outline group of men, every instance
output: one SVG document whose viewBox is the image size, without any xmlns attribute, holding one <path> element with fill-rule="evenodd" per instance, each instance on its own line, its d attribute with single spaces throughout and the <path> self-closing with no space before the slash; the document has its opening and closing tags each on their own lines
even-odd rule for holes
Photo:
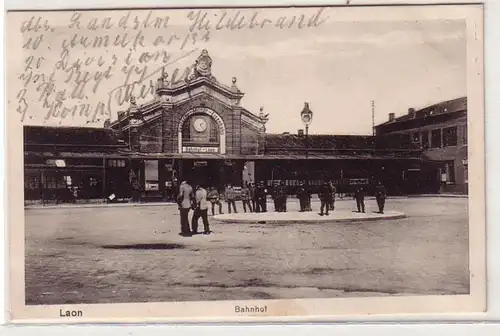
<svg viewBox="0 0 500 336">
<path fill-rule="evenodd" d="M 267 207 L 266 203 L 267 195 L 267 190 L 262 182 L 256 185 L 245 182 L 239 194 L 231 184 L 226 185 L 224 192 L 224 199 L 227 204 L 228 213 L 238 213 L 236 202 L 239 197 L 241 200 L 244 212 L 267 212 Z M 215 215 L 215 206 L 218 206 L 219 210 L 219 214 L 223 214 L 222 205 L 219 192 L 215 187 L 212 187 L 208 193 L 208 199 L 212 206 L 212 215 Z"/>
<path fill-rule="evenodd" d="M 209 202 L 211 205 L 212 215 L 215 215 L 215 206 L 219 207 L 219 214 L 223 214 L 220 194 L 214 186 L 208 191 L 200 185 L 193 188 L 184 180 L 180 185 L 177 200 L 179 206 L 181 218 L 181 235 L 189 235 L 198 234 L 198 220 L 202 219 L 204 227 L 203 234 L 209 234 L 210 230 L 208 218 L 208 212 Z M 244 212 L 267 212 L 267 199 L 268 191 L 263 182 L 256 185 L 245 182 L 239 194 L 243 207 Z M 318 195 L 321 202 L 320 211 L 321 216 L 327 215 L 335 209 L 335 200 L 337 189 L 331 181 L 325 181 L 323 185 L 319 188 Z M 276 212 L 287 212 L 287 205 L 288 191 L 285 184 L 281 182 L 274 185 L 271 192 L 271 196 L 274 202 L 274 208 Z M 300 212 L 312 211 L 311 204 L 311 194 L 302 181 L 297 189 L 297 195 L 300 205 Z M 238 198 L 238 194 L 232 185 L 228 184 L 224 191 L 224 198 L 228 208 L 228 213 L 237 213 L 236 201 Z M 375 188 L 375 195 L 380 213 L 384 212 L 385 201 L 387 194 L 384 186 L 379 181 Z M 362 186 L 355 190 L 354 195 L 358 212 L 365 213 L 365 190 Z M 193 214 L 190 228 L 189 223 L 189 213 L 193 209 Z"/>
<path fill-rule="evenodd" d="M 375 188 L 375 195 L 377 203 L 379 209 L 379 213 L 383 214 L 384 212 L 385 202 L 387 195 L 386 189 L 383 184 L 379 181 Z M 365 191 L 363 187 L 359 187 L 361 188 L 357 188 L 354 194 L 354 198 L 356 201 L 357 208 L 359 213 L 365 213 L 365 206 L 364 202 L 365 196 Z"/>
<path fill-rule="evenodd" d="M 191 236 L 199 233 L 198 230 L 198 222 L 201 217 L 204 227 L 203 234 L 211 234 L 208 218 L 208 209 L 207 190 L 201 186 L 197 186 L 193 189 L 185 180 L 180 185 L 177 200 L 180 212 L 181 230 L 181 236 Z M 193 213 L 190 228 L 189 221 L 189 214 L 192 209 Z"/>
</svg>

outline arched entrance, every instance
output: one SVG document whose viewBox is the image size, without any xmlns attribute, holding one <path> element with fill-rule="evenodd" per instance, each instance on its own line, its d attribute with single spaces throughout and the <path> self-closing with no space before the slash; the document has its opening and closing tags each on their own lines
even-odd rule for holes
<svg viewBox="0 0 500 336">
<path fill-rule="evenodd" d="M 180 178 L 187 181 L 192 184 L 198 184 L 208 187 L 215 187 L 221 189 L 226 181 L 227 172 L 224 163 L 217 154 L 226 154 L 226 129 L 222 118 L 214 111 L 205 107 L 196 107 L 184 114 L 178 125 L 178 152 L 187 156 L 179 162 L 179 170 Z M 197 154 L 199 158 L 193 158 L 188 154 Z"/>
<path fill-rule="evenodd" d="M 205 107 L 196 107 L 184 114 L 178 124 L 178 153 L 211 153 L 226 154 L 226 128 L 223 120 L 217 112 Z"/>
</svg>

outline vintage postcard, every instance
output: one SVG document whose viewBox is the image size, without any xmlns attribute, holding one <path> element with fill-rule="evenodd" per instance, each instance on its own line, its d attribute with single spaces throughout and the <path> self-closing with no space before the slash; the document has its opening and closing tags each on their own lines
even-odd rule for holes
<svg viewBox="0 0 500 336">
<path fill-rule="evenodd" d="M 10 244 L 10 311 L 12 322 L 58 322 L 62 323 L 172 321 L 320 321 L 380 314 L 421 314 L 479 312 L 486 311 L 483 49 L 483 9 L 481 5 L 439 5 L 435 6 L 121 9 L 109 10 L 17 11 L 7 12 L 7 146 Z"/>
</svg>

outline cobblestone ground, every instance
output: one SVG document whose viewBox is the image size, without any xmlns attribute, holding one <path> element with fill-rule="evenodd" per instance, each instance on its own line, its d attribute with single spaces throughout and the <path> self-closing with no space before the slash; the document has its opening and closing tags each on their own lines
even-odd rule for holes
<svg viewBox="0 0 500 336">
<path fill-rule="evenodd" d="M 179 237 L 179 216 L 174 206 L 114 207 L 75 209 L 26 209 L 26 304 L 107 303 L 294 298 L 320 298 L 362 296 L 422 294 L 465 294 L 469 291 L 467 199 L 443 198 L 388 199 L 387 210 L 403 211 L 409 216 L 405 219 L 342 223 L 289 225 L 249 224 L 212 224 L 213 235 L 201 235 L 188 238 Z M 347 209 L 354 207 L 351 199 L 337 202 L 338 207 Z M 367 211 L 374 211 L 375 200 L 367 200 Z M 297 201 L 290 201 L 288 211 L 297 211 Z"/>
</svg>

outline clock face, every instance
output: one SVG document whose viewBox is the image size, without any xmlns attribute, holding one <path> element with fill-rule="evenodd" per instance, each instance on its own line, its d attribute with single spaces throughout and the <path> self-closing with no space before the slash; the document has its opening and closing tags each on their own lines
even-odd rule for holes
<svg viewBox="0 0 500 336">
<path fill-rule="evenodd" d="M 205 131 L 207 127 L 207 124 L 205 120 L 206 119 L 200 118 L 194 120 L 194 124 L 193 125 L 195 130 L 200 133 Z"/>
</svg>

